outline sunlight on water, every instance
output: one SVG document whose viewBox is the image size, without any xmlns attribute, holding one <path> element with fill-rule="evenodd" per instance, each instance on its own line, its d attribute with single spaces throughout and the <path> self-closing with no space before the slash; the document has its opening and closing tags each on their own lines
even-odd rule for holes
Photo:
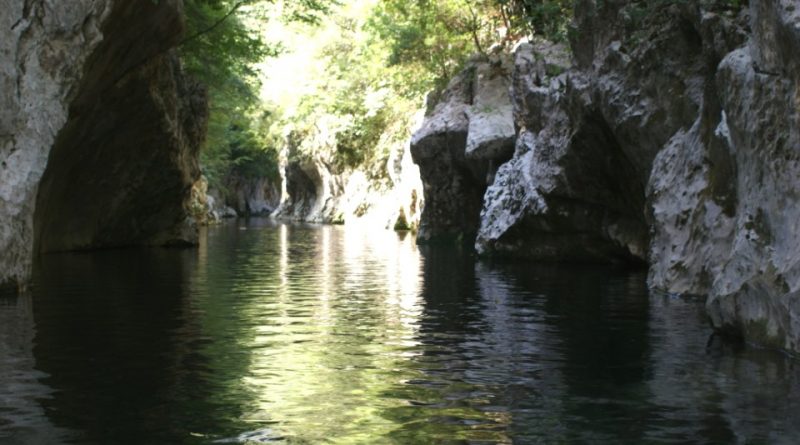
<svg viewBox="0 0 800 445">
<path fill-rule="evenodd" d="M 385 232 L 375 236 L 363 232 L 331 227 L 317 228 L 315 243 L 291 245 L 288 226 L 280 225 L 276 252 L 280 260 L 274 270 L 269 263 L 269 252 L 263 266 L 265 278 L 244 283 L 239 291 L 258 296 L 239 308 L 253 323 L 249 333 L 242 337 L 252 339 L 241 346 L 252 351 L 248 370 L 241 380 L 242 390 L 255 395 L 253 405 L 243 415 L 244 420 L 258 424 L 275 423 L 275 428 L 261 438 L 290 437 L 312 443 L 337 437 L 378 437 L 390 432 L 394 424 L 381 416 L 381 409 L 405 404 L 400 400 L 386 399 L 385 403 L 374 403 L 395 384 L 402 382 L 401 376 L 387 378 L 385 370 L 400 370 L 410 350 L 418 344 L 415 340 L 420 314 L 420 258 L 412 237 L 396 243 L 386 243 Z M 286 261 L 293 252 L 295 259 L 300 251 L 309 255 L 297 264 Z M 279 276 L 278 285 L 269 277 L 274 274 Z"/>
<path fill-rule="evenodd" d="M 800 379 L 795 360 L 769 351 L 736 348 L 710 336 L 701 301 L 654 294 L 647 291 L 644 272 L 601 267 L 493 263 L 478 261 L 470 252 L 454 248 L 417 246 L 412 236 L 358 228 L 279 224 L 257 219 L 209 228 L 197 250 L 133 250 L 45 256 L 36 267 L 32 296 L 0 299 L 0 443 L 189 443 L 393 444 L 532 443 L 797 443 L 800 439 Z"/>
</svg>

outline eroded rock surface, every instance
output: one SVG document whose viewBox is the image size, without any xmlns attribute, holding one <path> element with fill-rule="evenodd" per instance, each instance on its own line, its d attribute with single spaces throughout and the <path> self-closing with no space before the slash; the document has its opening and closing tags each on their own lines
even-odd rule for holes
<svg viewBox="0 0 800 445">
<path fill-rule="evenodd" d="M 399 141 L 388 145 L 389 156 L 385 163 L 373 165 L 377 172 L 371 172 L 337 165 L 330 154 L 336 152 L 332 145 L 317 145 L 317 155 L 307 160 L 286 162 L 282 169 L 282 193 L 279 206 L 272 215 L 280 219 L 321 223 L 350 224 L 361 224 L 374 228 L 402 230 L 415 230 L 419 224 L 420 214 L 424 204 L 419 169 L 413 164 L 407 144 Z"/>
<path fill-rule="evenodd" d="M 593 100 L 591 77 L 581 73 L 565 74 L 566 48 L 542 43 L 536 45 L 522 44 L 515 52 L 516 64 L 513 88 L 517 125 L 520 131 L 514 158 L 501 167 L 494 182 L 486 192 L 476 244 L 479 253 L 508 255 L 540 260 L 609 261 L 645 258 L 648 231 L 643 216 L 644 196 L 643 186 L 633 163 L 626 155 L 622 144 Z"/>
<path fill-rule="evenodd" d="M 12 33 L 0 43 L 0 79 L 3 101 L 0 123 L 0 280 L 23 280 L 28 276 L 35 243 L 37 252 L 144 244 L 192 243 L 197 235 L 188 216 L 192 184 L 199 178 L 197 151 L 205 132 L 206 102 L 204 89 L 185 77 L 176 56 L 169 49 L 177 43 L 183 30 L 181 1 L 139 2 L 104 1 L 42 2 L 7 0 L 0 2 L 2 27 Z"/>
<path fill-rule="evenodd" d="M 492 182 L 497 167 L 511 156 L 516 138 L 509 87 L 512 68 L 510 60 L 504 55 L 495 55 L 486 60 L 473 60 L 466 69 L 451 81 L 438 103 L 411 140 L 411 152 L 414 162 L 419 165 L 426 203 L 421 217 L 418 242 L 451 241 L 461 239 L 472 240 L 477 232 L 482 199 L 488 183 Z"/>
<path fill-rule="evenodd" d="M 0 45 L 0 179 L 0 280 L 23 280 L 28 276 L 31 263 L 33 240 L 33 214 L 38 183 L 45 169 L 48 154 L 60 129 L 66 122 L 69 102 L 80 79 L 85 61 L 102 40 L 102 34 L 99 27 L 111 11 L 107 2 L 81 1 L 59 4 L 30 2 L 21 0 L 3 0 L 0 4 L 0 27 L 4 30 Z"/>
<path fill-rule="evenodd" d="M 507 127 L 485 120 L 486 129 L 470 128 L 470 96 L 463 91 L 465 71 L 451 88 L 415 138 L 415 160 L 420 164 L 431 211 L 422 217 L 432 233 L 477 228 L 476 248 L 481 254 L 511 256 L 540 260 L 638 261 L 650 264 L 649 281 L 653 288 L 676 293 L 708 295 L 708 310 L 715 327 L 740 334 L 753 341 L 800 352 L 800 176 L 800 5 L 791 0 L 754 0 L 741 9 L 727 2 L 605 2 L 581 0 L 577 5 L 570 50 L 541 41 L 517 47 L 509 85 L 517 141 L 512 158 L 500 166 L 482 197 L 475 199 L 482 171 L 465 155 L 470 133 L 487 134 Z M 481 208 L 480 218 L 473 219 L 476 205 Z"/>
</svg>

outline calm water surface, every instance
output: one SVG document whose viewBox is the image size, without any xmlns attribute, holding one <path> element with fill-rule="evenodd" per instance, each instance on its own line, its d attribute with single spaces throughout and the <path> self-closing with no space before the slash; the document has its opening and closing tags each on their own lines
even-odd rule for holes
<svg viewBox="0 0 800 445">
<path fill-rule="evenodd" d="M 0 297 L 0 443 L 42 444 L 185 443 L 400 444 L 617 443 L 800 443 L 800 384 L 797 361 L 773 352 L 728 346 L 711 339 L 700 302 L 647 293 L 644 273 L 593 267 L 552 267 L 483 263 L 456 249 L 417 248 L 412 237 L 350 228 L 290 226 L 256 220 L 212 228 L 199 250 L 122 251 L 46 256 L 36 266 L 32 295 L 16 298 Z"/>
</svg>

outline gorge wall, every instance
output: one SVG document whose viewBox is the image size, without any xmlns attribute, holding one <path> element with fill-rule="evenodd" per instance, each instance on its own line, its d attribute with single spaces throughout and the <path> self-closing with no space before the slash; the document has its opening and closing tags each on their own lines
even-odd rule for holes
<svg viewBox="0 0 800 445">
<path fill-rule="evenodd" d="M 312 137 L 308 139 L 314 146 L 314 156 L 290 160 L 286 152 L 281 170 L 281 193 L 279 205 L 272 215 L 280 219 L 321 223 L 350 224 L 365 224 L 371 227 L 401 230 L 416 230 L 424 204 L 422 184 L 418 167 L 413 163 L 407 142 L 401 139 L 383 140 L 378 143 L 388 151 L 387 159 L 367 165 L 352 167 L 337 165 L 335 158 L 335 144 L 327 138 Z"/>
<path fill-rule="evenodd" d="M 0 43 L 0 93 L 3 99 L 0 119 L 0 282 L 26 280 L 34 253 L 143 244 L 178 244 L 195 242 L 197 236 L 187 212 L 191 185 L 200 177 L 196 154 L 205 133 L 207 106 L 204 88 L 186 78 L 172 49 L 183 33 L 182 1 L 174 0 L 125 2 L 81 0 L 70 2 L 2 0 L 1 28 L 11 31 Z"/>
<path fill-rule="evenodd" d="M 714 327 L 756 342 L 800 353 L 800 182 L 800 6 L 794 0 L 752 0 L 741 9 L 736 2 L 651 2 L 579 0 L 569 49 L 545 42 L 524 43 L 515 48 L 510 69 L 494 56 L 473 63 L 451 83 L 442 100 L 412 140 L 412 152 L 421 172 L 428 202 L 421 219 L 420 242 L 456 237 L 471 239 L 479 253 L 549 261 L 640 262 L 650 264 L 649 281 L 652 288 L 673 293 L 707 295 L 707 308 Z M 478 160 L 471 154 L 472 140 L 486 128 L 474 116 L 482 110 L 505 122 L 493 128 L 512 126 L 513 153 L 505 163 L 503 151 Z M 510 115 L 479 103 L 493 75 L 506 83 Z M 494 146 L 506 146 L 508 134 L 493 136 Z"/>
</svg>

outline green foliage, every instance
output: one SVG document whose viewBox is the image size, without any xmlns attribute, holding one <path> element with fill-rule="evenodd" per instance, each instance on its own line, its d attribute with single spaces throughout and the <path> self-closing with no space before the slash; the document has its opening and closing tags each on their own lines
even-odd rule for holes
<svg viewBox="0 0 800 445">
<path fill-rule="evenodd" d="M 289 2 L 284 11 L 284 20 L 301 22 L 314 25 L 319 25 L 322 21 L 325 15 L 330 13 L 332 7 L 342 3 L 338 0 L 296 0 L 293 2 Z"/>
<path fill-rule="evenodd" d="M 272 113 L 265 112 L 259 96 L 261 81 L 256 65 L 266 59 L 280 55 L 284 48 L 279 44 L 267 44 L 258 29 L 248 25 L 248 21 L 258 23 L 267 19 L 274 2 L 266 0 L 185 0 L 185 9 L 187 29 L 186 36 L 179 49 L 186 71 L 208 86 L 210 101 L 210 114 L 207 141 L 201 153 L 201 164 L 212 188 L 222 189 L 225 176 L 234 175 L 245 177 L 278 177 L 278 152 L 280 145 L 268 131 L 275 119 Z M 292 19 L 311 23 L 318 22 L 335 0 L 293 0 L 282 5 L 284 14 Z"/>
<path fill-rule="evenodd" d="M 231 11 L 240 9 L 243 2 L 231 0 L 187 0 L 185 4 L 187 31 L 187 38 L 181 45 L 181 54 L 186 70 L 214 90 L 227 95 L 235 95 L 243 102 L 255 102 L 254 90 L 257 86 L 257 76 L 252 66 L 266 57 L 276 55 L 279 48 L 270 48 L 260 37 L 249 30 L 235 13 L 230 15 Z"/>
<path fill-rule="evenodd" d="M 221 188 L 226 176 L 277 177 L 279 151 L 287 147 L 289 160 L 307 160 L 318 157 L 339 169 L 362 168 L 374 177 L 385 174 L 388 155 L 410 137 L 412 120 L 428 92 L 442 89 L 474 53 L 485 54 L 493 44 L 516 39 L 525 33 L 556 39 L 562 38 L 570 13 L 571 0 L 367 0 L 359 1 L 317 0 L 186 0 L 188 36 L 181 49 L 186 69 L 209 86 L 211 105 L 208 141 L 202 153 L 202 166 L 212 188 Z M 279 44 L 265 42 L 266 35 L 283 41 Z M 281 61 L 270 69 L 268 59 Z M 270 89 L 261 89 L 265 77 Z"/>
<path fill-rule="evenodd" d="M 222 189 L 226 177 L 233 175 L 247 179 L 264 178 L 277 179 L 279 175 L 278 166 L 278 157 L 280 141 L 270 140 L 268 132 L 272 117 L 269 113 L 264 113 L 259 119 L 246 115 L 232 115 L 217 113 L 212 113 L 212 118 L 209 123 L 209 134 L 214 135 L 215 139 L 210 141 L 201 154 L 201 160 L 204 172 L 211 185 L 217 189 Z"/>
<path fill-rule="evenodd" d="M 383 0 L 376 7 L 368 23 L 369 30 L 379 39 L 387 43 L 390 51 L 387 63 L 391 66 L 401 65 L 413 80 L 403 87 L 409 92 L 415 94 L 444 86 L 451 77 L 460 70 L 469 56 L 474 53 L 484 53 L 492 43 L 498 41 L 499 30 L 503 24 L 495 0 Z"/>
<path fill-rule="evenodd" d="M 566 40 L 568 25 L 572 17 L 573 0 L 496 0 L 502 9 L 505 16 L 509 18 L 509 25 L 517 33 L 526 31 L 534 35 L 553 41 L 561 41 Z"/>
<path fill-rule="evenodd" d="M 278 69 L 301 73 L 306 79 L 290 78 L 283 81 L 299 85 L 275 86 L 278 90 L 284 89 L 297 90 L 300 94 L 277 100 L 276 107 L 286 110 L 281 125 L 273 127 L 272 134 L 288 134 L 289 160 L 308 160 L 318 157 L 335 169 L 340 171 L 350 168 L 362 168 L 370 177 L 379 178 L 386 174 L 386 163 L 393 145 L 410 137 L 410 121 L 422 100 L 422 94 L 407 94 L 403 87 L 416 77 L 397 67 L 390 66 L 385 62 L 390 56 L 386 43 L 373 33 L 368 22 L 373 9 L 371 5 L 352 5 L 339 7 L 314 30 L 306 28 L 297 29 L 293 32 L 311 34 L 300 42 L 303 52 L 276 62 Z"/>
</svg>

